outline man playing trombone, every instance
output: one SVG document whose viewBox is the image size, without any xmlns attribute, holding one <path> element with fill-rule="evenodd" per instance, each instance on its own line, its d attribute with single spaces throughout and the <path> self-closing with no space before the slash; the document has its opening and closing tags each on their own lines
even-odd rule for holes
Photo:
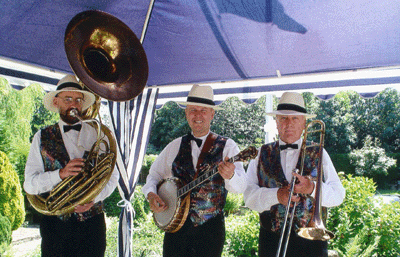
<svg viewBox="0 0 400 257">
<path fill-rule="evenodd" d="M 316 116 L 307 113 L 301 93 L 285 92 L 280 99 L 277 110 L 266 114 L 275 117 L 279 136 L 279 140 L 262 146 L 256 158 L 250 162 L 247 172 L 247 179 L 248 185 L 244 193 L 244 200 L 247 207 L 260 213 L 259 252 L 259 257 L 272 256 L 297 256 L 327 256 L 327 241 L 306 239 L 297 235 L 296 230 L 302 227 L 307 227 L 312 218 L 315 207 L 316 190 L 317 186 L 321 189 L 321 203 L 326 214 L 326 207 L 333 207 L 341 204 L 345 196 L 345 191 L 328 154 L 324 149 L 320 151 L 320 155 L 314 150 L 302 150 L 303 140 L 302 135 L 306 127 L 306 119 Z M 323 178 L 320 187 L 314 180 L 317 176 L 317 164 L 322 154 L 322 162 Z M 290 215 L 294 213 L 292 225 L 287 226 Z M 291 233 L 286 234 L 288 238 L 284 238 L 286 226 Z M 307 153 L 307 158 L 301 158 L 302 152 Z M 291 185 L 293 179 L 298 180 Z M 291 208 L 287 208 L 289 201 Z M 313 147 L 318 150 L 321 147 Z"/>
</svg>

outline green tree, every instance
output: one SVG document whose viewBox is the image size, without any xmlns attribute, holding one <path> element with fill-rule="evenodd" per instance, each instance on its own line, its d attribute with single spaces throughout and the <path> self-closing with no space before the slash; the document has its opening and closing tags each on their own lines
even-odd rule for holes
<svg viewBox="0 0 400 257">
<path fill-rule="evenodd" d="M 42 100 L 45 93 L 39 84 L 33 84 L 22 90 L 14 90 L 5 79 L 0 78 L 0 150 L 6 153 L 14 167 L 17 171 L 21 181 L 23 181 L 24 168 L 26 163 L 26 159 L 29 152 L 31 139 L 32 139 L 32 131 L 36 132 L 40 126 L 42 126 L 48 122 L 52 122 L 51 118 L 56 116 L 44 110 Z"/>
<path fill-rule="evenodd" d="M 324 101 L 319 100 L 319 106 L 313 105 L 313 113 L 317 114 L 316 118 L 325 122 L 325 141 L 324 143 L 325 147 L 329 153 L 349 153 L 355 144 L 357 136 L 354 129 L 352 122 L 354 116 L 351 111 L 352 105 L 351 100 L 351 96 L 358 93 L 347 91 L 349 92 L 340 92 L 333 97 L 332 99 Z"/>
<path fill-rule="evenodd" d="M 25 89 L 29 92 L 33 92 L 31 95 L 32 98 L 35 106 L 33 113 L 31 117 L 31 130 L 32 132 L 30 140 L 31 141 L 35 133 L 40 129 L 47 126 L 51 125 L 55 123 L 59 120 L 59 115 L 56 113 L 51 112 L 46 109 L 43 104 L 43 100 L 45 93 L 43 89 L 37 84 L 33 84 Z"/>
<path fill-rule="evenodd" d="M 396 90 L 388 88 L 384 90 L 372 98 L 362 98 L 358 93 L 351 91 L 340 92 L 331 100 L 322 102 L 320 108 L 324 115 L 317 115 L 323 119 L 326 119 L 327 127 L 327 133 L 326 137 L 328 150 L 333 142 L 332 148 L 336 152 L 339 148 L 339 151 L 348 153 L 353 149 L 361 149 L 365 140 L 369 135 L 374 139 L 379 139 L 384 149 L 390 152 L 398 152 L 400 147 L 400 112 L 398 111 L 400 106 L 400 94 Z"/>
<path fill-rule="evenodd" d="M 11 223 L 11 229 L 16 230 L 22 224 L 25 219 L 25 214 L 23 196 L 20 183 L 17 174 L 13 168 L 6 154 L 0 151 L 0 214 L 8 218 Z"/>
<path fill-rule="evenodd" d="M 188 125 L 186 121 L 184 109 L 180 108 L 175 102 L 167 102 L 161 109 L 156 111 L 154 121 L 152 125 L 151 134 L 149 141 L 149 145 L 147 153 L 152 154 L 158 154 L 169 143 L 176 138 L 182 136 L 190 131 L 190 127 Z"/>
<path fill-rule="evenodd" d="M 264 137 L 265 133 L 263 128 L 265 123 L 265 97 L 261 97 L 254 104 L 246 104 L 236 97 L 233 97 L 228 99 L 221 104 L 222 110 L 217 111 L 211 126 L 211 130 L 217 133 L 230 138 L 236 142 L 241 149 L 251 145 L 261 146 L 264 142 Z"/>
<path fill-rule="evenodd" d="M 394 89 L 388 88 L 380 93 L 375 97 L 371 99 L 367 99 L 368 104 L 367 105 L 366 110 L 363 115 L 366 118 L 370 117 L 368 118 L 372 121 L 368 124 L 368 134 L 375 138 L 379 138 L 383 148 L 389 152 L 400 152 L 400 92 Z"/>
</svg>

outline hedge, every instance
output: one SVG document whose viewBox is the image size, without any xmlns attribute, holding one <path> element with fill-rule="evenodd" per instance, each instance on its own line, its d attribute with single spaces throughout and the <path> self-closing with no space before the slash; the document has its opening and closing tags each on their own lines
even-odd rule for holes
<svg viewBox="0 0 400 257">
<path fill-rule="evenodd" d="M 19 179 L 17 172 L 14 170 L 6 154 L 0 151 L 0 214 L 8 218 L 11 223 L 11 229 L 15 230 L 20 227 L 25 219 L 25 215 L 24 202 L 22 191 Z"/>
</svg>

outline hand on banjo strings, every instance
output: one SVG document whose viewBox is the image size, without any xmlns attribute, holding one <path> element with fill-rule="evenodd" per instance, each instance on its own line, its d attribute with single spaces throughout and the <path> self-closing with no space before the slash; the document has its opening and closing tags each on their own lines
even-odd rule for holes
<svg viewBox="0 0 400 257">
<path fill-rule="evenodd" d="M 147 195 L 147 199 L 149 203 L 150 207 L 151 210 L 155 213 L 161 212 L 167 209 L 167 206 L 165 202 L 156 194 L 152 192 L 151 192 Z"/>
<path fill-rule="evenodd" d="M 226 179 L 230 179 L 233 177 L 234 173 L 235 166 L 233 163 L 226 161 L 230 159 L 227 157 L 226 156 L 224 161 L 219 163 L 218 167 L 218 171 L 223 178 Z"/>
<path fill-rule="evenodd" d="M 84 165 L 84 162 L 85 160 L 81 158 L 75 158 L 77 159 L 70 160 L 65 167 L 59 170 L 59 175 L 61 179 L 68 178 L 66 177 L 72 176 L 76 176 L 82 169 Z"/>
</svg>

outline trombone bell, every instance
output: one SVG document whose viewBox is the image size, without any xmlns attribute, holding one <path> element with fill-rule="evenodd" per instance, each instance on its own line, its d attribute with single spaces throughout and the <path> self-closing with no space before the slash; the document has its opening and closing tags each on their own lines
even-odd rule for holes
<svg viewBox="0 0 400 257">
<path fill-rule="evenodd" d="M 305 228 L 300 228 L 297 232 L 298 235 L 306 239 L 312 240 L 327 241 L 334 238 L 334 234 L 330 231 L 329 231 L 324 228 L 311 227 L 307 227 Z"/>
</svg>

